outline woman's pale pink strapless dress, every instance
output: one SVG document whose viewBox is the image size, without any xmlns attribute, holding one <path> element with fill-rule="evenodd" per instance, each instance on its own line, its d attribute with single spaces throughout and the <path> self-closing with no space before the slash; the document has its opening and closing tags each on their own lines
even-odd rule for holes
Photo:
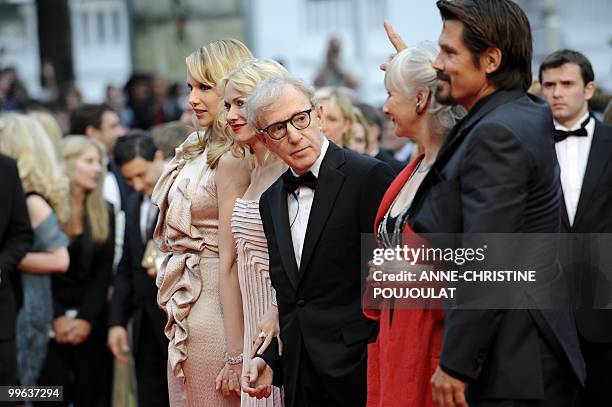
<svg viewBox="0 0 612 407">
<path fill-rule="evenodd" d="M 194 132 L 180 147 L 156 186 L 151 201 L 161 209 L 154 237 L 163 252 L 167 253 L 156 282 L 158 287 L 158 304 L 166 313 L 169 318 L 164 332 L 169 340 L 168 365 L 169 397 L 171 406 L 200 406 L 204 407 L 227 406 L 238 406 L 239 397 L 225 398 L 215 390 L 215 378 L 224 365 L 224 355 L 226 344 L 219 289 L 218 216 L 217 192 L 214 180 L 215 171 L 206 164 L 206 151 L 184 152 L 184 148 L 197 142 L 197 136 Z"/>
</svg>

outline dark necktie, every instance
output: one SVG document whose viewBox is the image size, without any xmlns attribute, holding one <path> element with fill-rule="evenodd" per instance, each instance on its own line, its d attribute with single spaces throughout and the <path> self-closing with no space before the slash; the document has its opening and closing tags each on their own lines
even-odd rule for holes
<svg viewBox="0 0 612 407">
<path fill-rule="evenodd" d="M 147 218 L 146 236 L 146 240 L 151 239 L 153 235 L 153 233 L 156 227 L 157 223 L 158 212 L 159 212 L 158 208 L 151 204 Z"/>
<path fill-rule="evenodd" d="M 581 123 L 581 127 L 578 129 L 570 131 L 559 130 L 555 129 L 554 134 L 554 139 L 555 143 L 562 141 L 569 137 L 587 137 L 588 133 L 585 127 L 590 122 L 591 117 L 590 115 Z"/>
<path fill-rule="evenodd" d="M 290 169 L 282 174 L 284 188 L 288 194 L 290 194 L 297 190 L 299 187 L 304 186 L 314 190 L 316 189 L 317 179 L 312 172 L 308 171 L 308 172 L 298 177 L 293 175 Z"/>
</svg>

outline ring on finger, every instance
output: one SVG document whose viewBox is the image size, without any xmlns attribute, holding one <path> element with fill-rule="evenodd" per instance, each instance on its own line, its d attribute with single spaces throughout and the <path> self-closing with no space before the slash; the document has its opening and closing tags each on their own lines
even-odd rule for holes
<svg viewBox="0 0 612 407">
<path fill-rule="evenodd" d="M 263 339 L 267 337 L 267 335 L 265 331 L 261 331 L 258 336 L 258 338 L 259 338 Z"/>
</svg>

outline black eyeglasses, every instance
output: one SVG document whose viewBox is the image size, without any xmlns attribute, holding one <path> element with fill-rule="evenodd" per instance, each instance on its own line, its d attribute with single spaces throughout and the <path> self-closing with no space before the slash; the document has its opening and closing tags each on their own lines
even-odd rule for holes
<svg viewBox="0 0 612 407">
<path fill-rule="evenodd" d="M 302 130 L 307 128 L 310 124 L 311 118 L 310 114 L 312 110 L 312 106 L 311 108 L 306 110 L 295 113 L 290 119 L 283 121 L 274 123 L 262 129 L 259 129 L 259 132 L 263 132 L 267 133 L 269 137 L 275 140 L 279 140 L 283 138 L 287 133 L 287 123 L 291 123 L 293 127 L 298 130 Z"/>
</svg>

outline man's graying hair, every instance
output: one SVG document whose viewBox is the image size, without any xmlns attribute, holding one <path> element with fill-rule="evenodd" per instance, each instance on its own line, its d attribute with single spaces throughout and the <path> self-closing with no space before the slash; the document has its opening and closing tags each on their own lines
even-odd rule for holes
<svg viewBox="0 0 612 407">
<path fill-rule="evenodd" d="M 298 78 L 290 76 L 278 77 L 269 78 L 261 82 L 253 91 L 246 102 L 247 121 L 250 126 L 256 129 L 259 129 L 273 123 L 266 123 L 262 121 L 262 117 L 277 100 L 281 97 L 284 88 L 287 84 L 293 87 L 308 98 L 312 106 L 315 106 L 314 93 L 314 88 Z"/>
</svg>

